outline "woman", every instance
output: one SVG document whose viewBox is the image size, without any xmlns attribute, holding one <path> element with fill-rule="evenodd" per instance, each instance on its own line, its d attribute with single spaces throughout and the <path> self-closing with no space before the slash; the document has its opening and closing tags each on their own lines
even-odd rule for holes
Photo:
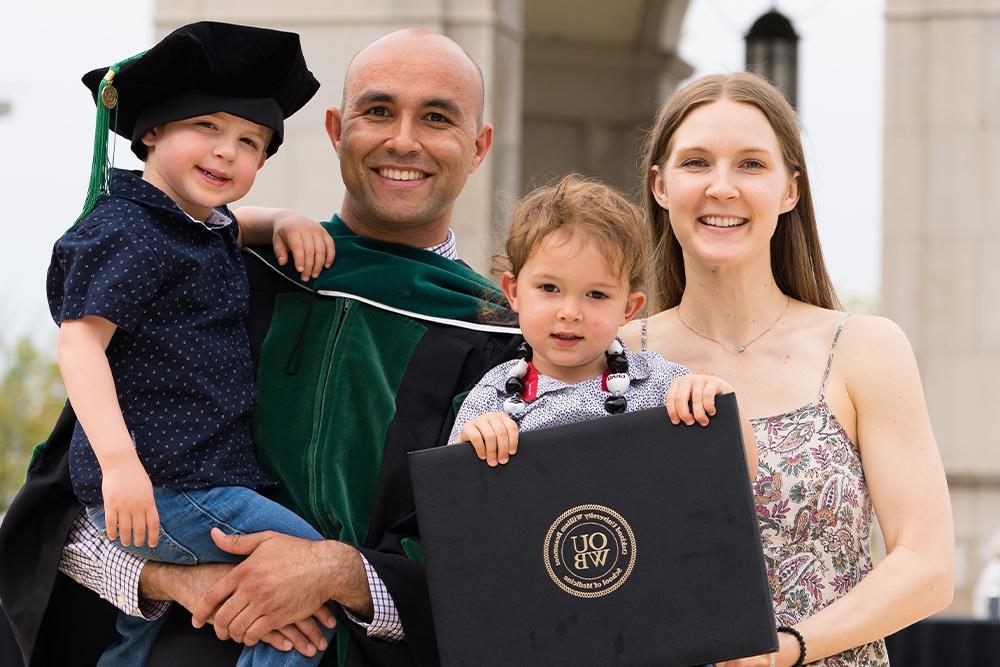
<svg viewBox="0 0 1000 667">
<path fill-rule="evenodd" d="M 699 373 L 721 376 L 735 386 L 742 410 L 749 414 L 758 442 L 760 472 L 754 486 L 756 504 L 781 644 L 778 653 L 722 663 L 726 667 L 776 664 L 783 667 L 817 661 L 830 667 L 888 665 L 883 637 L 948 605 L 952 599 L 953 529 L 945 477 L 929 421 L 915 359 L 903 332 L 892 322 L 881 317 L 844 315 L 840 308 L 821 256 L 806 168 L 795 113 L 775 88 L 754 74 L 705 76 L 675 93 L 662 110 L 646 144 L 645 168 L 648 180 L 645 202 L 655 242 L 652 318 L 630 324 L 623 332 L 630 347 L 657 351 Z M 885 539 L 888 556 L 873 568 L 870 550 L 873 506 Z"/>
</svg>

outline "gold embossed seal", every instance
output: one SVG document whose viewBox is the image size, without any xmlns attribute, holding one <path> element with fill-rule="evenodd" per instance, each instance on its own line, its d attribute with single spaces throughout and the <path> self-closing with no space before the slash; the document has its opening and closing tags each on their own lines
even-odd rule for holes
<svg viewBox="0 0 1000 667">
<path fill-rule="evenodd" d="M 616 511 L 603 505 L 589 504 L 574 507 L 561 514 L 551 525 L 545 537 L 543 549 L 545 567 L 552 581 L 562 590 L 577 597 L 594 598 L 610 594 L 625 583 L 635 566 L 637 554 L 636 539 L 627 521 Z"/>
<path fill-rule="evenodd" d="M 100 94 L 101 102 L 106 109 L 112 109 L 118 104 L 118 95 L 117 90 L 112 83 L 116 73 L 113 69 L 109 69 L 104 78 L 107 83 L 102 86 Z"/>
</svg>

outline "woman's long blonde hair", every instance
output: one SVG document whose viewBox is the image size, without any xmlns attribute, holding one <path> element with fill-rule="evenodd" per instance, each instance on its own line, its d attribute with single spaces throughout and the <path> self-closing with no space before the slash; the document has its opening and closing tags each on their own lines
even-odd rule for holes
<svg viewBox="0 0 1000 667">
<path fill-rule="evenodd" d="M 677 306 L 686 287 L 682 249 L 671 227 L 668 211 L 659 206 L 652 194 L 649 180 L 652 166 L 662 167 L 669 154 L 674 134 L 690 112 L 699 107 L 723 99 L 753 105 L 765 115 L 777 138 L 785 164 L 791 173 L 798 172 L 798 202 L 791 211 L 779 215 L 777 227 L 770 244 L 772 273 L 780 290 L 793 298 L 825 308 L 839 309 L 840 305 L 823 261 L 797 117 L 791 106 L 774 86 L 755 74 L 742 72 L 734 74 L 720 74 L 703 77 L 676 91 L 666 102 L 658 115 L 655 125 L 646 138 L 642 171 L 645 178 L 643 202 L 653 239 L 651 275 L 651 313 Z"/>
</svg>

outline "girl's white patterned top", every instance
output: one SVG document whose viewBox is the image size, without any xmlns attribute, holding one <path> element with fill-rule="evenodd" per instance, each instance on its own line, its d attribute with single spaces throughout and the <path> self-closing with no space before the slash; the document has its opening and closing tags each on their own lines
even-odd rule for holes
<svg viewBox="0 0 1000 667">
<path fill-rule="evenodd" d="M 520 430 L 529 430 L 566 424 L 609 416 L 603 403 L 610 394 L 602 389 L 601 376 L 575 384 L 567 384 L 539 373 L 537 399 L 526 403 L 526 409 L 519 421 Z M 626 349 L 629 366 L 630 386 L 624 395 L 627 402 L 627 411 L 634 411 L 663 405 L 665 393 L 674 380 L 689 373 L 687 368 L 665 360 L 658 354 L 650 352 L 632 352 Z M 510 369 L 517 360 L 511 360 L 491 369 L 468 394 L 459 412 L 449 438 L 448 443 L 457 442 L 463 426 L 471 419 L 488 412 L 503 412 L 503 403 L 507 396 L 505 385 Z"/>
</svg>

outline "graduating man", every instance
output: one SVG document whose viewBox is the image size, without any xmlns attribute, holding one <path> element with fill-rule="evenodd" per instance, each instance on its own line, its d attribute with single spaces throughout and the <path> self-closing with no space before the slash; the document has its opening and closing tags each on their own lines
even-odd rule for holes
<svg viewBox="0 0 1000 667">
<path fill-rule="evenodd" d="M 280 484 L 276 498 L 310 522 L 327 540 L 309 541 L 273 533 L 232 536 L 212 533 L 221 549 L 248 556 L 241 564 L 181 566 L 147 562 L 112 548 L 81 512 L 68 486 L 66 448 L 75 419 L 69 406 L 37 458 L 0 531 L 0 595 L 28 664 L 87 664 L 112 639 L 113 609 L 56 570 L 63 570 L 129 614 L 149 616 L 163 613 L 168 599 L 192 611 L 196 625 L 213 620 L 217 636 L 251 643 L 264 639 L 308 652 L 319 636 L 306 618 L 331 599 L 345 612 L 323 664 L 372 665 L 436 665 L 437 656 L 405 452 L 444 444 L 454 416 L 454 401 L 486 371 L 513 353 L 511 318 L 496 287 L 456 260 L 450 222 L 455 200 L 491 148 L 493 127 L 483 122 L 483 81 L 478 67 L 459 46 L 444 36 L 421 30 L 403 30 L 381 38 L 358 53 L 347 70 L 342 107 L 327 110 L 326 125 L 347 190 L 339 215 L 325 225 L 336 243 L 337 261 L 306 288 L 291 267 L 281 267 L 268 248 L 247 256 L 252 292 L 248 326 L 257 364 L 259 399 L 254 428 L 260 462 Z M 168 623 L 148 664 L 225 664 L 235 662 L 239 646 L 190 629 L 185 614 Z M 251 208 L 239 215 L 266 216 L 285 213 Z"/>
</svg>

